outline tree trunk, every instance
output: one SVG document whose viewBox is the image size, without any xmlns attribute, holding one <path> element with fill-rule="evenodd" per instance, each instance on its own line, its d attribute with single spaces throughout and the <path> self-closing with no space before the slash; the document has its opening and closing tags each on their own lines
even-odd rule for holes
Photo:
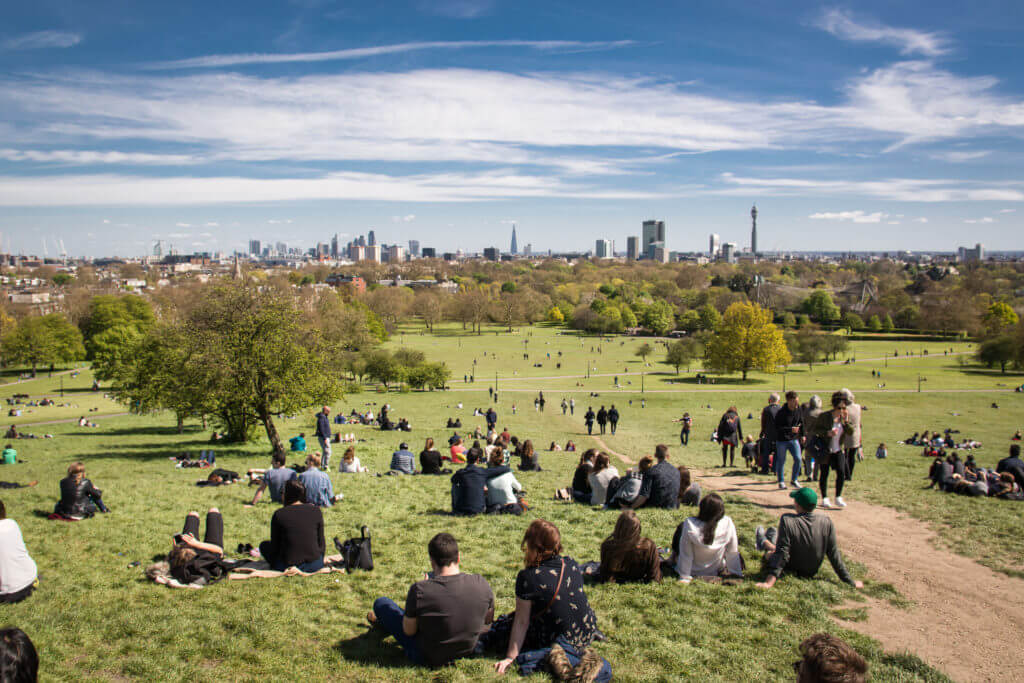
<svg viewBox="0 0 1024 683">
<path fill-rule="evenodd" d="M 177 417 L 177 434 L 183 434 L 184 430 L 184 419 L 183 415 L 179 413 L 176 417 Z"/>
<path fill-rule="evenodd" d="M 271 414 L 265 407 L 261 407 L 258 412 L 260 421 L 263 423 L 272 449 L 272 454 L 284 454 L 285 451 Z"/>
<path fill-rule="evenodd" d="M 745 369 L 743 370 L 742 371 L 742 381 L 746 381 L 747 377 L 747 370 Z"/>
</svg>

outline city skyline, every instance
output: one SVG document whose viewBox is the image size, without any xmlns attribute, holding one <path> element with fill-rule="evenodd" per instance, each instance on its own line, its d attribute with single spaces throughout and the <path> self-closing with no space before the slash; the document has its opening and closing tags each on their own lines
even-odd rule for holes
<svg viewBox="0 0 1024 683">
<path fill-rule="evenodd" d="M 149 254 L 157 240 L 180 251 L 245 251 L 249 239 L 311 246 L 372 231 L 389 244 L 421 244 L 473 252 L 508 241 L 509 227 L 537 251 L 590 251 L 597 235 L 625 245 L 641 216 L 656 216 L 670 225 L 666 251 L 697 252 L 712 232 L 744 248 L 751 232 L 750 206 L 758 205 L 758 252 L 944 250 L 983 241 L 988 250 L 1017 250 L 1024 216 L 1024 180 L 1006 170 L 1024 166 L 1024 75 L 1017 67 L 1021 12 L 1009 1 L 958 7 L 868 2 L 846 7 L 807 2 L 769 8 L 752 4 L 634 9 L 601 0 L 566 12 L 549 12 L 546 4 L 467 0 L 352 7 L 326 0 L 259 9 L 237 3 L 124 6 L 105 0 L 85 8 L 68 0 L 6 8 L 0 41 L 0 252 L 97 256 Z"/>
</svg>

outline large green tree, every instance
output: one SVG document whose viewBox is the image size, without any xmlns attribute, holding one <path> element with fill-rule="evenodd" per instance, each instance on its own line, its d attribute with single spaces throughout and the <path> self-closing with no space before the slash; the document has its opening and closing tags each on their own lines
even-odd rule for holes
<svg viewBox="0 0 1024 683">
<path fill-rule="evenodd" d="M 823 290 L 817 290 L 804 300 L 801 306 L 802 311 L 818 322 L 825 323 L 832 322 L 840 318 L 840 310 L 833 301 L 830 292 Z"/>
<path fill-rule="evenodd" d="M 679 374 L 680 367 L 685 366 L 689 369 L 690 364 L 701 355 L 701 345 L 696 339 L 690 338 L 683 338 L 668 344 L 666 354 L 665 363 L 674 367 L 677 375 Z"/>
<path fill-rule="evenodd" d="M 30 366 L 34 377 L 38 366 L 69 362 L 83 359 L 85 355 L 82 335 L 78 328 L 71 324 L 63 314 L 52 313 L 41 316 L 31 316 L 24 319 L 7 333 L 2 342 L 5 361 L 9 363 L 18 363 Z"/>
<path fill-rule="evenodd" d="M 753 303 L 736 302 L 729 306 L 708 346 L 707 353 L 707 365 L 714 370 L 727 373 L 740 371 L 745 381 L 748 373 L 752 368 L 773 374 L 780 365 L 786 365 L 792 360 L 781 331 L 773 324 L 771 311 Z"/>
<path fill-rule="evenodd" d="M 99 336 L 121 327 L 114 335 L 109 334 L 99 343 L 107 354 L 111 351 L 111 345 L 115 339 L 127 339 L 141 337 L 155 323 L 155 316 L 149 301 L 137 295 L 102 295 L 93 297 L 90 301 L 88 309 L 80 325 L 84 338 L 85 347 L 88 359 L 95 359 L 99 346 L 96 341 Z M 125 353 L 127 349 L 120 349 L 119 353 Z"/>
<path fill-rule="evenodd" d="M 1020 340 L 1009 334 L 1003 334 L 987 340 L 980 345 L 977 352 L 977 359 L 989 367 L 999 365 L 1001 372 L 1005 374 L 1008 363 L 1021 360 L 1022 354 Z"/>
</svg>

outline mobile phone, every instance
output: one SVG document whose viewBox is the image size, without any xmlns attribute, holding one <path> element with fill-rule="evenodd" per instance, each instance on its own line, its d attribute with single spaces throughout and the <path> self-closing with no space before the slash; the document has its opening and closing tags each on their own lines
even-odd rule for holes
<svg viewBox="0 0 1024 683">
<path fill-rule="evenodd" d="M 175 543 L 181 543 L 183 540 L 183 534 L 179 533 L 174 535 L 173 539 Z"/>
</svg>

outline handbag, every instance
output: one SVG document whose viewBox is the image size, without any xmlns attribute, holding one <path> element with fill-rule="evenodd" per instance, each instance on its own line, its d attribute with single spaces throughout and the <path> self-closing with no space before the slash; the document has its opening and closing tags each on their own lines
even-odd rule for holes
<svg viewBox="0 0 1024 683">
<path fill-rule="evenodd" d="M 371 541 L 371 535 L 367 526 L 363 525 L 360 530 L 361 536 L 349 539 L 342 544 L 336 536 L 333 540 L 335 545 L 342 557 L 342 561 L 346 569 L 361 569 L 367 571 L 372 571 L 374 567 L 373 563 Z"/>
</svg>

